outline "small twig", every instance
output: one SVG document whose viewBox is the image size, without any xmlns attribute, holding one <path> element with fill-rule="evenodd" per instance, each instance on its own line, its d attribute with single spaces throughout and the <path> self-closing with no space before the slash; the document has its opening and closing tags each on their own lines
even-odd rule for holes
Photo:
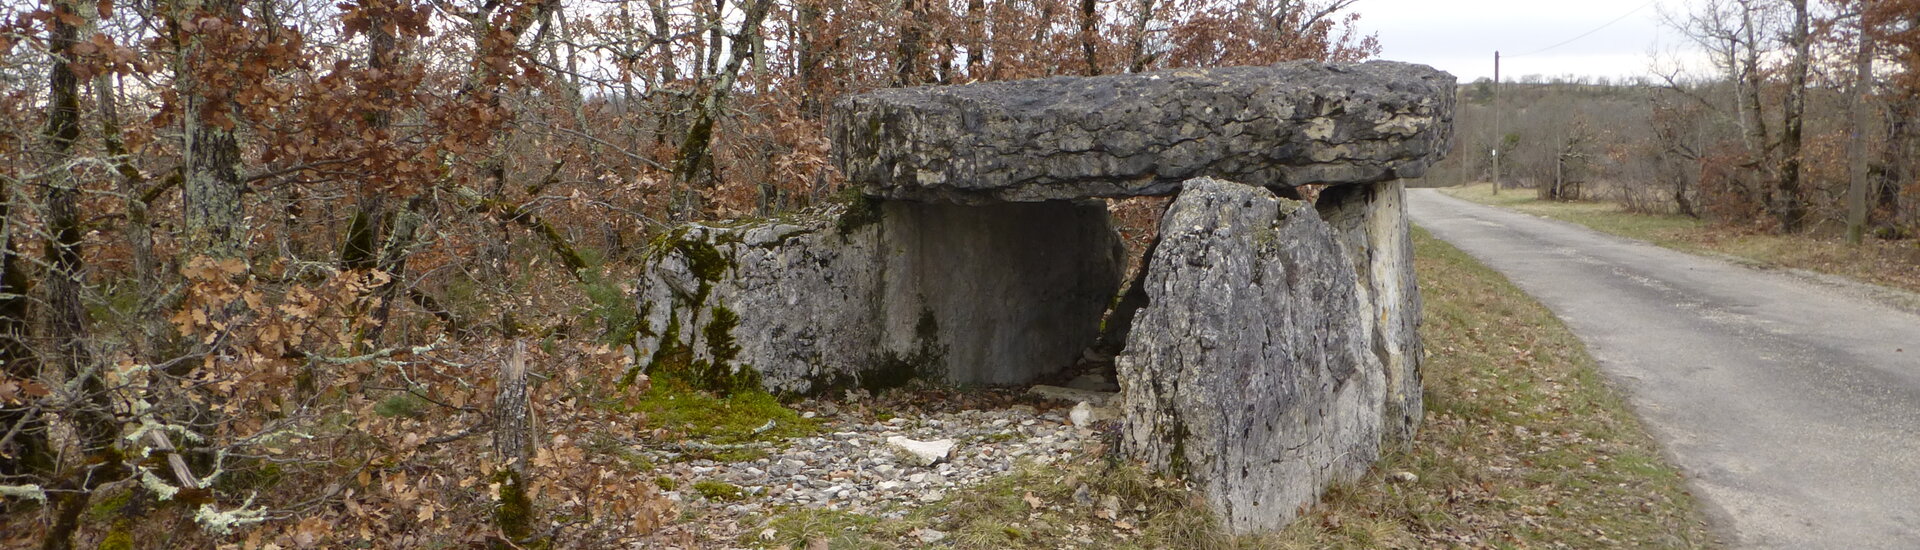
<svg viewBox="0 0 1920 550">
<path fill-rule="evenodd" d="M 421 448 L 440 445 L 453 442 L 462 439 L 490 431 L 494 425 L 490 418 L 485 418 L 478 423 L 460 432 L 430 438 L 420 445 Z"/>
<path fill-rule="evenodd" d="M 11 442 L 23 429 L 40 410 L 45 401 L 36 399 L 32 406 L 21 416 L 19 420 L 8 432 L 4 437 L 0 437 L 0 449 L 6 449 Z"/>
</svg>

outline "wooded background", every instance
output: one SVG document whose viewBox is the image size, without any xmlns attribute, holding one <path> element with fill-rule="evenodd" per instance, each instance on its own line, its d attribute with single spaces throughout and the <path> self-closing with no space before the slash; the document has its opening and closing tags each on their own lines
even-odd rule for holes
<svg viewBox="0 0 1920 550">
<path fill-rule="evenodd" d="M 1432 179 L 1442 182 L 1490 181 L 1493 177 L 1492 150 L 1503 151 L 1502 185 L 1533 189 L 1544 199 L 1615 199 L 1634 211 L 1688 215 L 1750 231 L 1909 241 L 1920 234 L 1920 3 L 1913 0 L 1706 0 L 1689 12 L 1668 15 L 1667 23 L 1708 54 L 1712 69 L 1704 73 L 1682 71 L 1669 59 L 1658 75 L 1622 81 L 1530 74 L 1502 83 L 1496 95 L 1494 83 L 1485 79 L 1462 86 L 1455 150 Z"/>
<path fill-rule="evenodd" d="M 0 546 L 195 547 L 606 547 L 646 538 L 676 516 L 630 448 L 673 439 L 629 405 L 648 377 L 634 371 L 632 268 L 667 223 L 723 217 L 779 215 L 844 196 L 823 132 L 825 110 L 841 95 L 882 87 L 1274 62 L 1287 59 L 1355 60 L 1374 53 L 1373 40 L 1352 32 L 1351 0 L 135 0 L 50 0 L 0 7 L 0 336 Z"/>
</svg>

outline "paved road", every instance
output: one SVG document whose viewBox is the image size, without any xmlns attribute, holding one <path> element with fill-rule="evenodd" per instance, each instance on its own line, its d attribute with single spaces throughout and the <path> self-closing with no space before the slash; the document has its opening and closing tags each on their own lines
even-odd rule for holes
<svg viewBox="0 0 1920 550">
<path fill-rule="evenodd" d="M 1502 273 L 1553 310 L 1585 342 L 1605 373 L 1625 389 L 1635 410 L 1685 474 L 1732 548 L 1920 549 L 1920 318 L 1829 286 L 1603 234 L 1573 225 L 1468 202 L 1425 189 L 1409 194 L 1413 221 Z"/>
</svg>

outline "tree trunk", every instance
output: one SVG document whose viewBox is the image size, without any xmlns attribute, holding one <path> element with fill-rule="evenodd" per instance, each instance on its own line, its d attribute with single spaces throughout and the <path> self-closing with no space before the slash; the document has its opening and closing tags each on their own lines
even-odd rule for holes
<svg viewBox="0 0 1920 550">
<path fill-rule="evenodd" d="M 719 62 L 724 34 L 722 30 L 725 22 L 724 12 L 727 0 L 713 0 L 713 10 L 708 21 L 709 29 L 709 40 L 705 57 L 705 74 L 710 77 L 718 72 Z"/>
<path fill-rule="evenodd" d="M 1080 10 L 1081 40 L 1087 76 L 1096 76 L 1102 73 L 1098 63 L 1099 19 L 1097 0 L 1081 0 Z"/>
<path fill-rule="evenodd" d="M 966 24 L 968 28 L 966 66 L 968 80 L 978 81 L 986 78 L 985 67 L 987 54 L 986 46 L 988 42 L 986 34 L 984 0 L 968 0 Z"/>
<path fill-rule="evenodd" d="M 1736 81 L 1745 84 L 1738 87 L 1741 118 L 1745 144 L 1749 154 L 1749 164 L 1760 177 L 1756 178 L 1762 182 L 1770 180 L 1766 175 L 1772 168 L 1771 139 L 1770 131 L 1764 116 L 1761 94 L 1764 83 L 1758 44 L 1760 37 L 1753 15 L 1758 8 L 1753 5 L 1753 0 L 1740 0 L 1741 18 L 1741 34 L 1744 47 L 1734 62 Z M 1764 204 L 1766 194 L 1748 186 L 1746 193 L 1755 203 Z"/>
<path fill-rule="evenodd" d="M 1801 154 L 1806 92 L 1809 69 L 1809 17 L 1807 0 L 1789 0 L 1794 12 L 1793 27 L 1789 37 L 1793 51 L 1788 70 L 1788 83 L 1783 110 L 1783 125 L 1778 182 L 1771 206 L 1780 230 L 1785 233 L 1798 232 L 1806 215 L 1804 203 L 1800 196 L 1802 159 Z"/>
<path fill-rule="evenodd" d="M 797 56 L 797 74 L 800 91 L 801 116 L 809 120 L 820 120 L 825 117 L 827 92 L 823 87 L 820 71 L 823 56 L 819 50 L 819 26 L 822 14 L 815 0 L 800 0 L 796 8 L 797 30 L 796 42 Z"/>
<path fill-rule="evenodd" d="M 712 167 L 710 147 L 714 125 L 744 63 L 752 54 L 751 37 L 760 34 L 761 24 L 771 8 L 772 0 L 751 0 L 747 7 L 739 32 L 734 35 L 730 59 L 711 84 L 704 99 L 700 105 L 679 149 L 674 169 L 675 178 L 681 188 L 691 191 L 698 182 L 710 174 Z"/>
<path fill-rule="evenodd" d="M 1854 59 L 1855 78 L 1850 95 L 1850 113 L 1852 122 L 1848 141 L 1849 173 L 1847 235 L 1848 243 L 1857 245 L 1862 243 L 1868 216 L 1868 195 L 1871 184 L 1869 180 L 1867 141 L 1866 137 L 1871 120 L 1870 112 L 1871 108 L 1870 98 L 1873 88 L 1872 59 L 1872 45 L 1863 14 L 1861 27 Z"/>
<path fill-rule="evenodd" d="M 494 449 L 500 463 L 493 477 L 499 491 L 494 520 L 507 544 L 493 543 L 490 548 L 525 548 L 534 537 L 533 512 L 531 502 L 526 490 L 529 459 L 535 445 L 530 414 L 524 344 L 516 342 L 510 355 L 501 365 L 497 381 L 498 387 L 494 410 Z"/>
<path fill-rule="evenodd" d="M 239 121 L 232 109 L 215 103 L 226 101 L 216 98 L 196 74 L 220 62 L 218 52 L 210 52 L 197 34 L 178 28 L 187 18 L 207 15 L 224 18 L 229 25 L 240 23 L 239 4 L 233 0 L 189 1 L 178 3 L 172 17 L 173 33 L 181 42 L 175 71 L 177 88 L 184 101 L 182 116 L 185 143 L 184 204 L 185 231 L 181 253 L 186 257 L 201 255 L 222 258 L 239 257 L 247 234 L 242 215 L 241 199 L 242 185 L 238 172 L 240 157 L 234 130 Z"/>
<path fill-rule="evenodd" d="M 49 120 L 44 138 L 46 157 L 42 163 L 45 181 L 46 225 L 50 238 L 45 253 L 50 265 L 45 277 L 48 312 L 47 331 L 61 376 L 80 391 L 80 398 L 70 402 L 60 415 L 71 423 L 89 468 L 102 468 L 96 473 L 65 476 L 64 488 L 70 490 L 56 499 L 56 522 L 43 541 L 43 549 L 69 549 L 72 535 L 95 487 L 120 475 L 120 455 L 115 445 L 119 432 L 107 394 L 108 389 L 99 376 L 87 344 L 87 312 L 81 298 L 83 266 L 80 248 L 84 230 L 78 208 L 76 183 L 72 176 L 73 146 L 79 135 L 79 81 L 70 64 L 72 47 L 80 41 L 80 29 L 62 17 L 55 17 L 49 43 L 53 61 L 49 74 Z M 52 5 L 56 13 L 80 14 L 83 7 L 59 0 Z"/>
<path fill-rule="evenodd" d="M 1153 60 L 1146 53 L 1147 32 L 1153 17 L 1156 0 L 1138 0 L 1137 7 L 1138 11 L 1132 30 L 1128 72 L 1133 73 L 1143 72 Z"/>
<path fill-rule="evenodd" d="M 894 86 L 910 86 L 924 83 L 921 73 L 924 69 L 925 41 L 924 37 L 928 9 L 923 0 L 902 0 L 903 13 L 899 39 L 896 47 Z"/>
</svg>

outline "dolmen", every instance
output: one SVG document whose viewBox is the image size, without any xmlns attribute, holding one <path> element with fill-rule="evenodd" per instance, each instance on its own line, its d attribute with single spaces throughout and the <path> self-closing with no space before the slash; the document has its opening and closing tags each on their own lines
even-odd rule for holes
<svg viewBox="0 0 1920 550">
<path fill-rule="evenodd" d="M 1356 479 L 1389 447 L 1409 444 L 1422 416 L 1420 314 L 1402 180 L 1421 177 L 1451 140 L 1455 79 L 1426 66 L 1392 62 L 1300 63 L 878 90 L 836 102 L 829 122 L 835 162 L 858 193 L 839 207 L 785 218 L 682 226 L 654 241 L 638 292 L 641 325 L 636 347 L 649 374 L 679 376 L 720 392 L 753 387 L 785 395 L 892 386 L 920 377 L 961 385 L 1017 385 L 1058 371 L 1103 345 L 1117 352 L 1120 451 L 1160 472 L 1183 477 L 1204 494 L 1225 527 L 1236 534 L 1280 529 L 1332 482 Z M 1136 275 L 1127 280 L 1128 261 L 1103 199 L 1168 195 L 1174 196 Z"/>
</svg>

